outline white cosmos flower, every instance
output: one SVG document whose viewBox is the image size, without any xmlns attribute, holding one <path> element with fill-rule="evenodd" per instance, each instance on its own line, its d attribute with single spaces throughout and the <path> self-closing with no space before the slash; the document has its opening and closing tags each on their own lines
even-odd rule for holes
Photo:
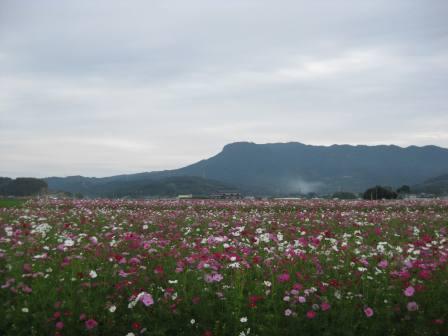
<svg viewBox="0 0 448 336">
<path fill-rule="evenodd" d="M 71 239 L 66 239 L 64 242 L 64 246 L 69 247 L 70 247 L 74 246 L 75 242 Z"/>
<path fill-rule="evenodd" d="M 89 276 L 93 279 L 97 277 L 97 275 L 96 271 L 92 270 L 91 270 L 89 274 Z"/>
</svg>

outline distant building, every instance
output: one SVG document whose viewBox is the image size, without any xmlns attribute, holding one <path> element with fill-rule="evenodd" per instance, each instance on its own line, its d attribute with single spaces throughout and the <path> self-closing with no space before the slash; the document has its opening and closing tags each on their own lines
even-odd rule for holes
<svg viewBox="0 0 448 336">
<path fill-rule="evenodd" d="M 231 191 L 220 191 L 214 194 L 210 195 L 210 198 L 215 199 L 242 199 L 242 194 L 237 191 L 229 190 Z"/>
<path fill-rule="evenodd" d="M 192 199 L 193 197 L 193 195 L 191 194 L 185 194 L 181 195 L 179 195 L 178 194 L 177 199 Z"/>
<path fill-rule="evenodd" d="M 276 197 L 272 199 L 277 200 L 281 200 L 285 201 L 294 200 L 300 200 L 304 198 L 298 197 Z"/>
</svg>

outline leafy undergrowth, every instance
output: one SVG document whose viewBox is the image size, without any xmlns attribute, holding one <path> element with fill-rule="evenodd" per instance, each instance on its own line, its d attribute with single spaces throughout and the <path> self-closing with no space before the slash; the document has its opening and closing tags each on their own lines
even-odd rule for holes
<svg viewBox="0 0 448 336">
<path fill-rule="evenodd" d="M 332 335 L 448 335 L 448 308 L 446 302 L 448 295 L 448 203 L 444 201 L 396 201 L 392 202 L 338 201 L 136 201 L 86 200 L 72 201 L 53 200 L 28 202 L 21 208 L 0 208 L 0 335 Z"/>
<path fill-rule="evenodd" d="M 0 198 L 0 208 L 11 207 L 17 207 L 22 206 L 25 202 L 25 200 L 21 199 L 4 199 Z"/>
</svg>

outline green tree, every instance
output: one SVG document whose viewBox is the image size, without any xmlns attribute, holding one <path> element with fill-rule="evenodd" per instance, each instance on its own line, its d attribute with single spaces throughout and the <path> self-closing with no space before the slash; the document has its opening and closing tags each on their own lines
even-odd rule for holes
<svg viewBox="0 0 448 336">
<path fill-rule="evenodd" d="M 411 191 L 410 187 L 408 185 L 404 185 L 402 186 L 395 191 L 399 194 L 409 194 Z"/>
<path fill-rule="evenodd" d="M 20 196 L 29 196 L 36 195 L 40 193 L 46 192 L 48 186 L 46 182 L 40 179 L 32 178 L 17 178 L 14 180 L 10 180 L 10 182 L 2 186 L 0 191 L 3 195 Z"/>
<path fill-rule="evenodd" d="M 369 200 L 390 199 L 396 199 L 398 195 L 391 188 L 380 186 L 375 186 L 375 187 L 367 189 L 364 193 L 363 195 L 363 199 Z"/>
</svg>

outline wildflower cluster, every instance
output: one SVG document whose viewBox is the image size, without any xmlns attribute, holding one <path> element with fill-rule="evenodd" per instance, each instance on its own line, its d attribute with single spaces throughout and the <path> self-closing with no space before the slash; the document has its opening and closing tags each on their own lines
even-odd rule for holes
<svg viewBox="0 0 448 336">
<path fill-rule="evenodd" d="M 448 203 L 444 201 L 401 201 L 379 202 L 355 201 L 225 201 L 199 200 L 167 201 L 77 200 L 29 201 L 23 208 L 0 208 L 0 335 L 11 335 L 242 335 L 313 334 L 344 335 L 349 334 L 448 335 L 448 310 L 445 300 L 448 295 Z"/>
</svg>

